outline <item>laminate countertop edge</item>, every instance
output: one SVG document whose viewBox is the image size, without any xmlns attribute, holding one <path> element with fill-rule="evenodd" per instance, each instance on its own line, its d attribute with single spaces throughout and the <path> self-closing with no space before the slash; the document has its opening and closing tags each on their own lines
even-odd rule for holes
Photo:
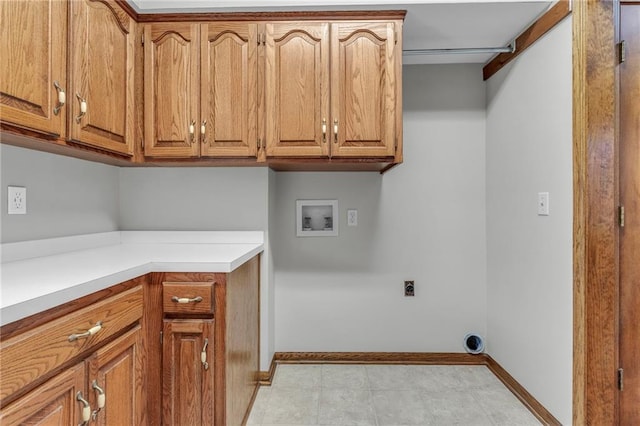
<svg viewBox="0 0 640 426">
<path fill-rule="evenodd" d="M 247 238 L 248 233 L 239 232 L 241 238 L 237 238 L 231 233 L 208 233 L 211 238 L 203 238 L 202 234 L 194 232 L 176 232 L 166 233 L 149 231 L 126 237 L 119 238 L 119 243 L 92 247 L 83 246 L 74 251 L 68 251 L 69 242 L 65 240 L 65 251 L 57 254 L 0 263 L 0 325 L 8 324 L 131 279 L 153 272 L 208 272 L 229 273 L 264 250 L 262 233 L 254 232 Z M 114 243 L 113 236 L 108 235 L 110 242 Z M 51 240 L 46 240 L 47 245 L 52 245 Z"/>
</svg>

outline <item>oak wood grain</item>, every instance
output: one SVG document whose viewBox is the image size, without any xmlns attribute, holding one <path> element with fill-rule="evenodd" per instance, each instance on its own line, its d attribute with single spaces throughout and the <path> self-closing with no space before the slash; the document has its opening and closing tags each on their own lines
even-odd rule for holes
<svg viewBox="0 0 640 426">
<path fill-rule="evenodd" d="M 255 392 L 258 387 L 259 371 L 260 336 L 259 295 L 259 256 L 256 256 L 229 274 L 226 286 L 226 320 L 225 375 L 226 422 L 219 425 L 240 425 L 248 414 Z"/>
<path fill-rule="evenodd" d="M 148 284 L 144 286 L 144 311 L 141 323 L 144 335 L 143 342 L 143 349 L 145 372 L 143 379 L 145 383 L 146 395 L 146 425 L 162 425 L 162 351 L 161 337 L 163 332 L 162 291 L 162 284 L 165 274 L 161 273 L 150 273 L 148 279 Z"/>
<path fill-rule="evenodd" d="M 587 1 L 573 3 L 573 141 L 574 223 L 573 227 L 574 291 L 573 419 L 573 423 L 579 425 L 618 424 L 616 377 L 618 354 L 617 324 L 618 288 L 618 244 L 616 218 L 616 195 L 617 191 L 615 146 L 616 134 L 615 91 L 614 6 L 613 2 Z"/>
<path fill-rule="evenodd" d="M 212 425 L 214 421 L 214 408 L 213 403 L 218 389 L 214 389 L 214 372 L 217 368 L 213 355 L 214 349 L 214 320 L 192 319 L 172 319 L 164 321 L 163 360 L 163 396 L 162 401 L 164 425 Z M 205 344 L 205 338 L 208 343 L 206 351 L 209 355 L 208 360 L 209 364 L 206 369 L 201 361 L 201 353 Z"/>
<path fill-rule="evenodd" d="M 70 137 L 74 141 L 129 156 L 133 155 L 135 113 L 134 108 L 134 78 L 136 22 L 114 2 L 103 0 L 77 0 L 69 3 L 71 20 L 69 41 L 70 63 L 69 73 L 70 113 L 69 121 Z M 87 113 L 80 117 L 80 103 L 75 94 L 85 99 L 87 104 Z"/>
<path fill-rule="evenodd" d="M 201 53 L 201 81 L 200 96 L 201 124 L 206 120 L 205 134 L 199 134 L 202 156 L 223 157 L 255 157 L 257 149 L 257 94 L 258 88 L 257 23 L 241 22 L 213 22 L 201 25 L 200 49 Z"/>
<path fill-rule="evenodd" d="M 0 52 L 4 53 L 0 65 L 0 118 L 3 122 L 12 123 L 64 138 L 67 113 L 67 106 L 62 106 L 57 116 L 54 111 L 58 103 L 58 92 L 53 84 L 57 81 L 61 88 L 66 91 L 67 104 L 72 100 L 67 85 L 66 47 L 67 33 L 67 2 L 56 0 L 44 0 L 42 1 L 0 1 Z"/>
<path fill-rule="evenodd" d="M 0 341 L 0 351 L 2 355 L 2 362 L 0 366 L 0 399 L 3 400 L 78 355 L 89 350 L 138 320 L 142 317 L 142 287 L 137 287 L 102 301 L 20 334 L 10 339 Z M 71 334 L 82 333 L 95 326 L 98 321 L 102 321 L 102 329 L 95 335 L 69 342 L 68 338 Z"/>
<path fill-rule="evenodd" d="M 76 400 L 76 394 L 81 391 L 85 397 L 85 368 L 84 363 L 79 363 L 56 376 L 15 402 L 0 409 L 0 423 L 5 426 L 30 425 L 75 425 L 81 423 L 79 404 Z"/>
<path fill-rule="evenodd" d="M 548 11 L 532 24 L 521 34 L 515 40 L 516 47 L 514 53 L 500 53 L 487 64 L 483 67 L 483 76 L 484 80 L 488 79 L 526 50 L 545 34 L 554 27 L 571 13 L 571 0 L 560 0 L 554 5 Z"/>
<path fill-rule="evenodd" d="M 395 61 L 400 59 L 396 57 L 396 37 L 398 33 L 394 22 L 377 22 L 373 23 L 353 22 L 341 22 L 331 24 L 331 104 L 330 125 L 337 125 L 337 133 L 331 137 L 331 157 L 382 157 L 395 155 L 396 101 L 397 87 Z"/>
<path fill-rule="evenodd" d="M 392 20 L 405 18 L 407 10 L 359 10 L 357 11 L 307 11 L 303 12 L 297 11 L 269 12 L 213 13 L 177 13 L 155 14 L 138 14 L 138 22 L 191 22 L 214 21 L 297 21 L 348 20 L 359 19 Z"/>
<path fill-rule="evenodd" d="M 266 153 L 268 157 L 302 156 L 307 157 L 328 157 L 332 126 L 329 113 L 329 23 L 299 23 L 279 22 L 266 24 L 265 110 L 266 114 Z"/>
<path fill-rule="evenodd" d="M 624 226 L 620 230 L 620 366 L 624 370 L 624 388 L 620 395 L 620 425 L 640 425 L 640 363 L 638 358 L 640 351 L 640 254 L 640 2 L 622 4 L 620 12 L 620 37 L 626 44 L 625 61 L 620 67 L 619 111 L 620 117 L 619 138 L 619 163 L 620 203 L 625 209 Z"/>
<path fill-rule="evenodd" d="M 201 151 L 197 133 L 200 127 L 199 100 L 200 72 L 199 25 L 194 23 L 159 23 L 145 25 L 144 31 L 145 43 L 144 48 L 145 64 L 144 93 L 145 155 L 150 156 L 197 157 Z M 190 134 L 190 126 L 193 126 L 193 134 Z"/>
<path fill-rule="evenodd" d="M 163 291 L 163 310 L 164 314 L 191 315 L 213 314 L 214 310 L 213 289 L 213 282 L 170 282 L 166 281 L 162 283 Z M 202 300 L 198 302 L 184 304 L 175 302 L 173 297 L 193 299 L 200 297 Z"/>
<path fill-rule="evenodd" d="M 142 425 L 146 408 L 143 382 L 142 345 L 141 347 L 142 330 L 139 325 L 119 338 L 99 349 L 87 360 L 88 384 L 88 399 L 94 411 L 98 405 L 98 391 L 92 387 L 94 381 L 105 393 L 106 400 L 105 407 L 98 411 L 94 421 L 97 425 Z"/>
</svg>

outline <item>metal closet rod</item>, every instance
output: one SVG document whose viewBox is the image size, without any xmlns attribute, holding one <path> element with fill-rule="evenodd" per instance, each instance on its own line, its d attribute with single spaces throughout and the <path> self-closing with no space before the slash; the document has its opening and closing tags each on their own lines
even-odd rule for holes
<svg viewBox="0 0 640 426">
<path fill-rule="evenodd" d="M 516 49 L 516 42 L 514 41 L 506 47 L 491 47 L 469 48 L 455 48 L 433 49 L 409 49 L 403 50 L 403 56 L 422 55 L 433 55 L 456 54 L 480 54 L 493 53 L 491 54 L 500 53 L 514 53 Z"/>
</svg>

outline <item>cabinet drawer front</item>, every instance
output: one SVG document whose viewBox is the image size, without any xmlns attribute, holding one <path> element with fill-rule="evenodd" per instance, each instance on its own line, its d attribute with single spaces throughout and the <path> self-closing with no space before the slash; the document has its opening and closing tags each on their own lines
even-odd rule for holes
<svg viewBox="0 0 640 426">
<path fill-rule="evenodd" d="M 0 375 L 2 379 L 0 386 L 0 401 L 8 396 L 26 386 L 80 354 L 88 351 L 142 317 L 143 309 L 143 293 L 141 287 L 137 287 L 96 303 L 0 343 L 0 351 L 2 362 L 0 366 Z M 92 330 L 92 334 L 88 336 L 87 330 Z M 99 330 L 95 325 L 101 323 Z M 69 338 L 75 334 L 77 339 Z"/>
<path fill-rule="evenodd" d="M 180 314 L 212 314 L 214 311 L 213 294 L 213 282 L 191 282 L 187 283 L 171 282 L 163 282 L 163 310 L 165 313 Z"/>
</svg>

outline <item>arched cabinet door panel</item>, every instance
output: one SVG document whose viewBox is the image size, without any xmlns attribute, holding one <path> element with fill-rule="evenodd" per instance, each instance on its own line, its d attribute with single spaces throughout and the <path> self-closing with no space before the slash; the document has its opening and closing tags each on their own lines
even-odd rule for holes
<svg viewBox="0 0 640 426">
<path fill-rule="evenodd" d="M 128 156 L 133 155 L 135 109 L 134 105 L 135 21 L 114 3 L 103 0 L 77 0 L 69 3 L 71 8 L 70 41 L 71 64 L 70 69 L 69 116 L 70 140 Z"/>
<path fill-rule="evenodd" d="M 197 129 L 200 121 L 198 100 L 200 67 L 199 60 L 199 25 L 190 23 L 156 23 L 145 25 L 144 32 L 144 123 L 145 127 L 144 138 L 145 155 L 164 157 L 194 157 L 199 155 L 199 144 L 197 140 Z"/>
</svg>

